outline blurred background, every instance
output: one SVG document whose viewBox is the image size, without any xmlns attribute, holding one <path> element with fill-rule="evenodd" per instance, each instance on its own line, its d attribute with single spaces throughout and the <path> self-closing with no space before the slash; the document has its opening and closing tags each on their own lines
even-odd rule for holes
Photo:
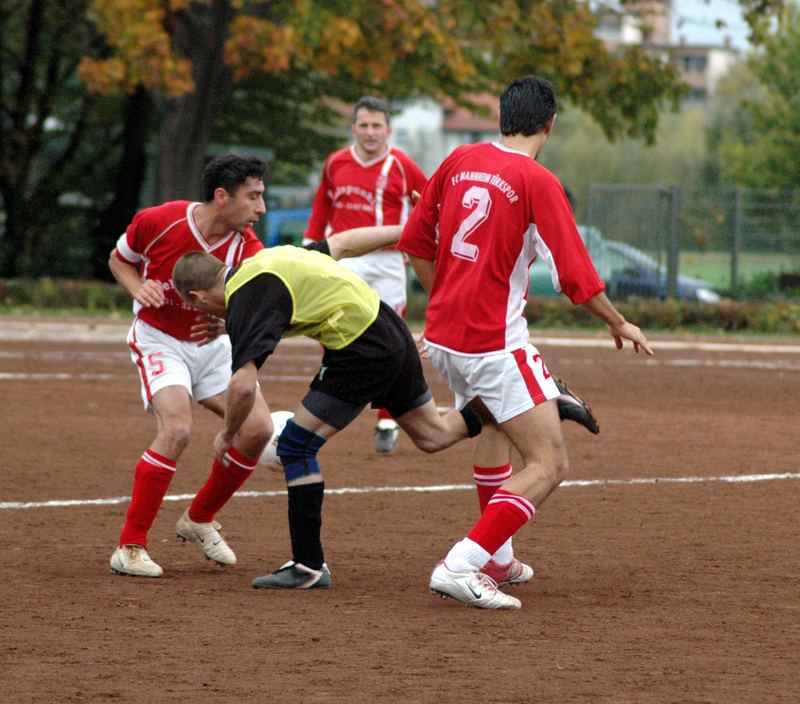
<svg viewBox="0 0 800 704">
<path fill-rule="evenodd" d="M 796 301 L 800 285 L 800 23 L 797 3 L 780 0 L 675 0 L 613 3 L 540 0 L 454 2 L 413 0 L 326 2 L 195 0 L 24 0 L 0 5 L 0 304 L 9 307 L 52 291 L 60 299 L 89 295 L 89 307 L 102 308 L 110 295 L 102 289 L 86 294 L 88 282 L 109 282 L 108 253 L 137 210 L 170 199 L 199 199 L 202 169 L 210 158 L 225 151 L 255 152 L 268 160 L 268 214 L 257 230 L 267 245 L 300 241 L 324 157 L 350 141 L 350 107 L 363 94 L 389 98 L 394 110 L 392 143 L 407 152 L 429 175 L 456 145 L 497 138 L 497 96 L 509 80 L 529 72 L 552 80 L 560 97 L 559 122 L 540 160 L 561 179 L 571 198 L 579 227 L 612 298 L 684 301 L 713 306 L 726 301 Z M 556 298 L 547 270 L 537 263 L 531 270 L 531 296 Z"/>
</svg>

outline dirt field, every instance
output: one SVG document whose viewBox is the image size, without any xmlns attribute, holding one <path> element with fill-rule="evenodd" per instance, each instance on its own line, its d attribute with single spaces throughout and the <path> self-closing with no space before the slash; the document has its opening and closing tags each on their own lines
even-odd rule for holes
<svg viewBox="0 0 800 704">
<path fill-rule="evenodd" d="M 0 318 L 0 395 L 4 414 L 0 441 L 0 537 L 4 550 L 0 564 L 1 702 L 307 702 L 565 703 L 680 702 L 800 702 L 800 565 L 797 508 L 800 503 L 800 341 L 721 340 L 704 347 L 697 339 L 654 338 L 657 355 L 652 361 L 616 351 L 602 335 L 573 340 L 545 334 L 538 345 L 550 367 L 592 402 L 602 428 L 597 438 L 575 425 L 565 427 L 573 467 L 571 476 L 515 538 L 516 554 L 536 568 L 536 579 L 512 592 L 524 602 L 521 612 L 486 612 L 428 593 L 427 578 L 436 561 L 469 530 L 478 513 L 471 484 L 471 443 L 428 457 L 403 437 L 395 454 L 377 457 L 372 448 L 373 412 L 366 413 L 321 451 L 330 495 L 326 499 L 324 537 L 335 586 L 332 590 L 280 593 L 252 590 L 249 582 L 290 557 L 282 476 L 261 469 L 219 515 L 240 563 L 232 569 L 215 568 L 194 546 L 174 539 L 174 524 L 208 473 L 217 419 L 198 408 L 194 436 L 151 534 L 150 553 L 166 570 L 158 581 L 110 575 L 107 564 L 124 517 L 135 463 L 154 435 L 154 421 L 141 410 L 138 383 L 124 343 L 126 325 L 33 322 Z M 316 368 L 319 353 L 314 345 L 286 343 L 262 371 L 262 387 L 273 409 L 294 408 Z M 451 400 L 432 370 L 428 378 L 440 404 Z"/>
</svg>

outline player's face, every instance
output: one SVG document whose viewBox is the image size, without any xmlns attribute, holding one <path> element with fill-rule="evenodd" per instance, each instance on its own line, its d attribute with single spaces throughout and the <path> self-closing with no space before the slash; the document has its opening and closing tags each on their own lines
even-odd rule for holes
<svg viewBox="0 0 800 704">
<path fill-rule="evenodd" d="M 186 298 L 181 295 L 182 299 L 202 312 L 224 318 L 226 314 L 225 298 L 224 291 L 224 283 L 207 290 L 196 290 L 190 292 L 192 298 Z"/>
<path fill-rule="evenodd" d="M 391 133 L 391 128 L 388 123 L 386 115 L 382 112 L 374 112 L 361 107 L 356 114 L 356 119 L 352 127 L 352 133 L 356 143 L 356 150 L 361 158 L 367 160 L 380 156 L 386 149 L 387 143 Z"/>
<path fill-rule="evenodd" d="M 238 187 L 234 194 L 225 193 L 223 212 L 227 224 L 230 229 L 242 233 L 249 227 L 253 226 L 266 212 L 266 208 L 263 196 L 265 188 L 262 180 L 255 177 L 248 177 L 244 184 Z"/>
</svg>

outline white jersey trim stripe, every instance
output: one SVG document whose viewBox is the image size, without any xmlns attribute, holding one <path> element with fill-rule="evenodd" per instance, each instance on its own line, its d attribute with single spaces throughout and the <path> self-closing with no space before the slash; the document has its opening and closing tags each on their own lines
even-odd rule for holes
<svg viewBox="0 0 800 704">
<path fill-rule="evenodd" d="M 534 243 L 534 248 L 536 255 L 540 258 L 547 264 L 550 274 L 553 287 L 556 292 L 561 292 L 561 287 L 557 267 L 551 251 L 539 234 L 535 225 L 531 224 L 529 232 Z"/>
<path fill-rule="evenodd" d="M 230 239 L 239 234 L 235 231 L 231 230 L 221 239 L 211 245 L 206 241 L 199 229 L 194 218 L 194 211 L 201 204 L 198 202 L 192 202 L 187 208 L 187 214 L 186 219 L 188 223 L 190 230 L 197 241 L 203 248 L 203 250 L 209 253 L 220 247 L 225 246 Z"/>
<path fill-rule="evenodd" d="M 120 255 L 128 262 L 137 264 L 143 260 L 142 255 L 132 250 L 128 244 L 127 239 L 127 233 L 123 232 L 116 244 L 116 248 Z"/>
<path fill-rule="evenodd" d="M 388 174 L 396 158 L 390 153 L 386 158 L 381 168 L 379 182 L 382 187 L 376 188 L 375 197 L 375 222 L 376 226 L 382 226 L 384 218 L 383 207 L 383 198 L 386 184 L 388 180 Z"/>
</svg>

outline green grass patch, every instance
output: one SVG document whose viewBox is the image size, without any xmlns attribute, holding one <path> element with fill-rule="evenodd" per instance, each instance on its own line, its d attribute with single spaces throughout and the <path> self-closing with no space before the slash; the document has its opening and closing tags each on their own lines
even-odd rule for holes
<svg viewBox="0 0 800 704">
<path fill-rule="evenodd" d="M 727 252 L 704 252 L 682 251 L 679 258 L 679 274 L 707 280 L 718 290 L 725 291 L 731 287 L 731 254 Z M 800 256 L 783 254 L 745 252 L 740 254 L 738 265 L 739 284 L 744 284 L 764 274 L 772 273 L 777 274 L 794 271 L 800 271 Z"/>
</svg>

